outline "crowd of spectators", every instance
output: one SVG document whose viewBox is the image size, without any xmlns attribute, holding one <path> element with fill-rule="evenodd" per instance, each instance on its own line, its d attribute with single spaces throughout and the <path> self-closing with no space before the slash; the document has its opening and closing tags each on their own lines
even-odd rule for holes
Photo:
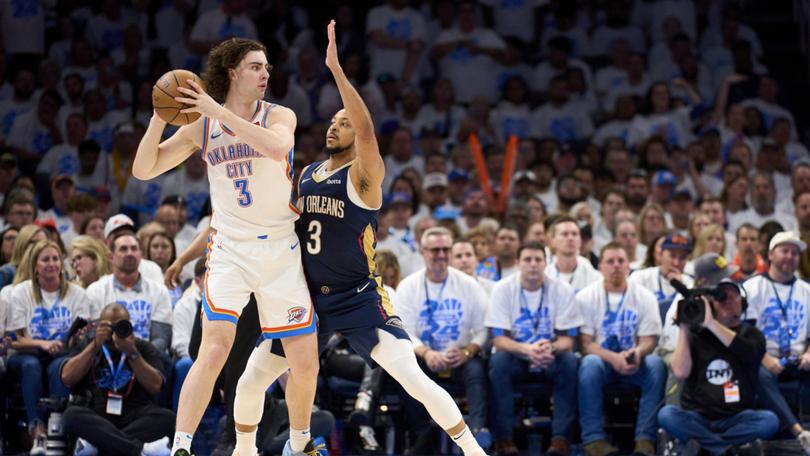
<svg viewBox="0 0 810 456">
<path fill-rule="evenodd" d="M 744 319 L 754 320 L 765 342 L 758 379 L 726 393 L 777 415 L 758 414 L 760 432 L 746 441 L 700 440 L 711 454 L 751 450 L 744 445 L 779 431 L 794 435 L 810 453 L 810 437 L 777 389 L 779 380 L 809 377 L 810 355 L 805 353 L 810 317 L 810 252 L 801 247 L 810 240 L 810 159 L 801 125 L 785 106 L 779 78 L 767 69 L 761 38 L 745 21 L 744 2 L 712 0 L 528 0 L 329 2 L 210 0 L 68 2 L 15 0 L 0 4 L 0 227 L 0 332 L 4 333 L 0 371 L 9 382 L 5 403 L 24 407 L 35 454 L 46 454 L 42 397 L 82 397 L 65 415 L 76 420 L 65 429 L 85 448 L 130 454 L 162 454 L 181 383 L 193 360 L 192 339 L 205 266 L 184 258 L 178 284 L 163 279 L 211 216 L 205 162 L 194 155 L 175 171 L 144 183 L 130 175 L 133 157 L 151 115 L 151 85 L 163 72 L 178 68 L 204 73 L 208 49 L 235 35 L 265 43 L 272 68 L 266 100 L 292 108 L 297 116 L 294 171 L 326 157 L 323 150 L 329 120 L 340 107 L 340 96 L 323 63 L 323 23 L 335 17 L 342 65 L 372 114 L 386 168 L 377 234 L 377 268 L 428 372 L 466 387 L 470 428 L 502 456 L 517 453 L 512 380 L 549 382 L 554 393 L 551 451 L 567 455 L 573 442 L 582 442 L 588 455 L 610 455 L 616 451 L 604 429 L 601 384 L 627 383 L 641 391 L 633 451 L 652 455 L 659 424 L 682 422 L 677 410 L 716 398 L 688 381 L 692 369 L 707 368 L 696 355 L 684 369 L 683 329 L 673 323 L 679 298 L 669 279 L 678 278 L 690 287 L 713 263 L 748 293 Z M 416 438 L 411 453 L 431 452 L 430 425 L 408 408 Z M 716 323 L 739 332 L 758 351 L 759 338 L 723 313 Z M 686 377 L 683 402 L 664 398 L 664 385 Z M 703 414 L 712 423 L 742 410 L 722 407 Z M 714 332 L 720 353 L 739 354 L 740 348 Z M 365 450 L 380 451 L 371 428 L 360 432 Z M 119 320 L 131 321 L 132 336 L 120 336 L 111 327 Z M 81 434 L 89 426 L 105 432 Z"/>
</svg>

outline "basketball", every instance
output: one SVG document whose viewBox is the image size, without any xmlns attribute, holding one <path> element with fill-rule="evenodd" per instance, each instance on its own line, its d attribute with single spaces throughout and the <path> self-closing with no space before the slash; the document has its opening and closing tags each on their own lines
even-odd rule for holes
<svg viewBox="0 0 810 456">
<path fill-rule="evenodd" d="M 174 96 L 188 97 L 188 94 L 184 94 L 177 90 L 178 87 L 183 87 L 194 90 L 187 82 L 190 78 L 202 86 L 203 82 L 196 74 L 190 71 L 181 69 L 177 69 L 168 72 L 160 77 L 152 89 L 152 102 L 154 110 L 163 120 L 172 125 L 179 126 L 190 124 L 195 121 L 200 117 L 200 113 L 181 113 L 180 111 L 189 107 L 189 105 L 175 101 Z"/>
</svg>

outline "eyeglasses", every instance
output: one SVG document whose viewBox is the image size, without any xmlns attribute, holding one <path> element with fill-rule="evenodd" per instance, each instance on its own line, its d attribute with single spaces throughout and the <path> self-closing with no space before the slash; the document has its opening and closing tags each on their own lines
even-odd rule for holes
<svg viewBox="0 0 810 456">
<path fill-rule="evenodd" d="M 19 216 L 33 217 L 35 212 L 31 211 L 24 211 L 16 210 L 10 212 L 10 215 Z"/>
<path fill-rule="evenodd" d="M 439 253 L 443 253 L 447 254 L 451 251 L 451 247 L 436 247 L 432 248 L 427 248 L 426 250 L 432 254 L 435 255 Z"/>
</svg>

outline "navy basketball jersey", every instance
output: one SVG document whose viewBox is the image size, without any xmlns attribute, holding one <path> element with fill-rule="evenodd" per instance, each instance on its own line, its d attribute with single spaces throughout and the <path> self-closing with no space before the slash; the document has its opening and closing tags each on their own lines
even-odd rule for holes
<svg viewBox="0 0 810 456">
<path fill-rule="evenodd" d="M 302 259 L 308 283 L 314 295 L 340 292 L 366 282 L 375 275 L 374 249 L 376 244 L 377 214 L 379 210 L 365 207 L 349 180 L 349 170 L 353 161 L 331 172 L 325 172 L 326 162 L 315 163 L 304 169 L 299 180 L 297 205 L 301 213 L 297 228 L 303 251 Z"/>
</svg>

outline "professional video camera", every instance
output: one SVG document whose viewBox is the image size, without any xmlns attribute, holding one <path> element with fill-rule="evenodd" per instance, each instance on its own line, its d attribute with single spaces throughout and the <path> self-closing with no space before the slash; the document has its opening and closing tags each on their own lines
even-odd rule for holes
<svg viewBox="0 0 810 456">
<path fill-rule="evenodd" d="M 714 288 L 700 288 L 690 289 L 677 279 L 671 279 L 670 283 L 684 298 L 677 303 L 677 307 L 676 324 L 686 324 L 693 328 L 698 328 L 705 319 L 705 306 L 704 301 L 700 298 L 705 297 L 719 301 L 725 301 L 727 296 L 725 286 L 718 286 Z"/>
</svg>

